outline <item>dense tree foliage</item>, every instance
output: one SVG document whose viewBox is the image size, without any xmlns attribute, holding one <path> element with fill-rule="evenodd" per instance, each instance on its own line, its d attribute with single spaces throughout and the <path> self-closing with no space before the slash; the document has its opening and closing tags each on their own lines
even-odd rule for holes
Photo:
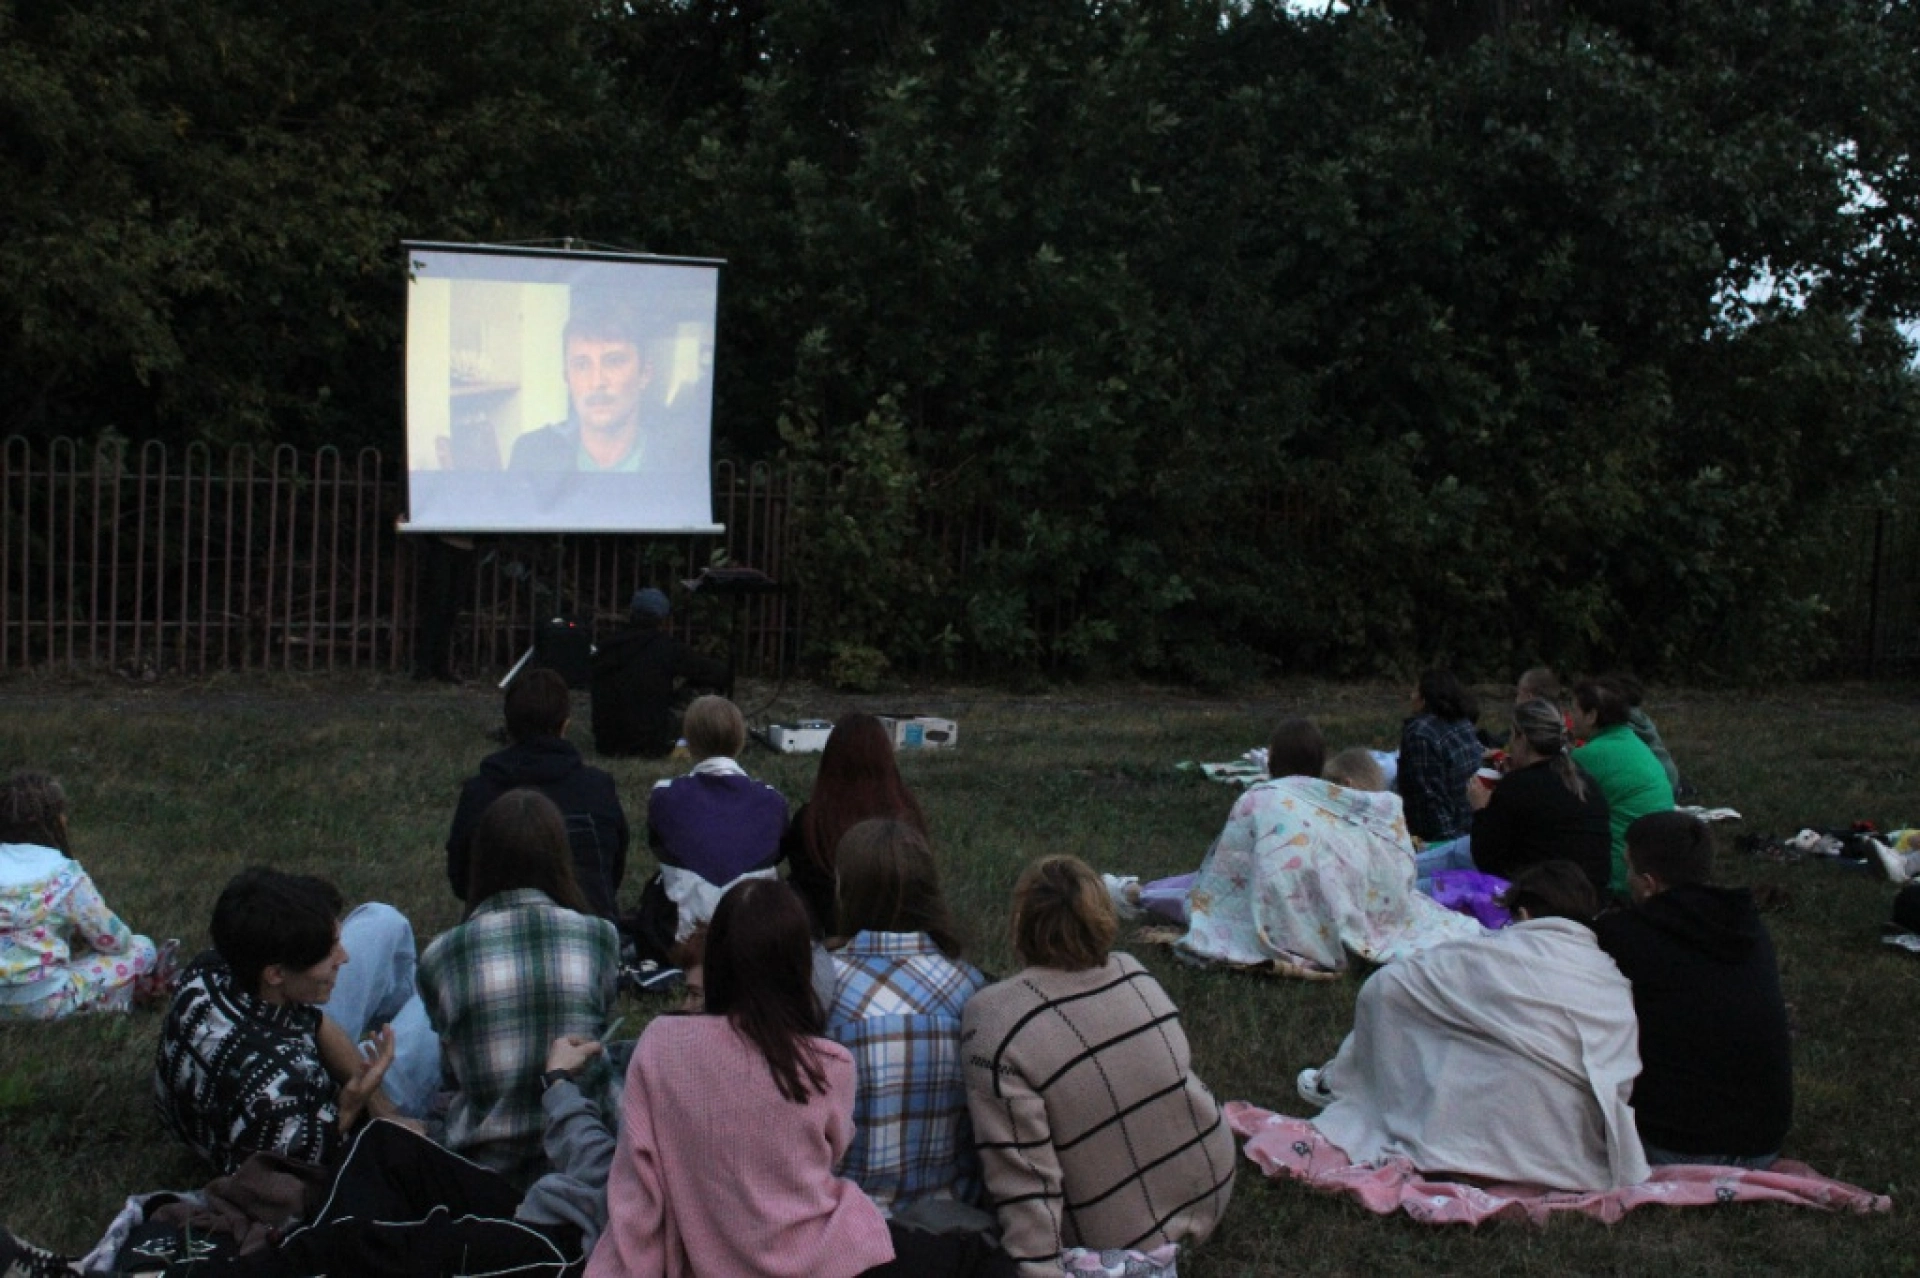
<svg viewBox="0 0 1920 1278">
<path fill-rule="evenodd" d="M 0 5 L 0 347 L 7 431 L 390 445 L 399 438 L 400 238 L 588 241 L 725 257 L 717 430 L 725 453 L 785 457 L 812 496 L 804 586 L 822 646 L 854 666 L 982 657 L 998 667 L 1161 671 L 1205 681 L 1269 663 L 1336 672 L 1441 660 L 1491 672 L 1528 659 L 1727 676 L 1814 668 L 1832 643 L 1823 580 L 1837 500 L 1886 500 L 1913 454 L 1920 399 L 1898 324 L 1920 315 L 1920 7 L 1907 0 L 1404 0 L 1303 13 L 1279 4 L 1151 0 L 518 0 L 429 9 L 354 1 L 312 10 L 245 0 Z"/>
</svg>

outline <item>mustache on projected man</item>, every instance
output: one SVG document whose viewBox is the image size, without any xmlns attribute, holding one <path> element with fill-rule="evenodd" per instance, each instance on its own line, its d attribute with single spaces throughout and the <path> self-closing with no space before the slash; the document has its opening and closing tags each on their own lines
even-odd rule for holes
<svg viewBox="0 0 1920 1278">
<path fill-rule="evenodd" d="M 569 419 L 533 430 L 515 440 L 508 469 L 613 473 L 634 473 L 650 461 L 650 441 L 642 410 L 645 393 L 655 377 L 650 335 L 637 309 L 620 297 L 597 297 L 577 291 L 562 336 L 564 371 L 570 402 Z"/>
</svg>

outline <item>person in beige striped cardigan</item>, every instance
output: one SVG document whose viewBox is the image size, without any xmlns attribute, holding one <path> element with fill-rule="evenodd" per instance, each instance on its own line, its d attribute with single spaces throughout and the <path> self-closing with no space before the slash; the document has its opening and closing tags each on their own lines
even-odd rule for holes
<svg viewBox="0 0 1920 1278">
<path fill-rule="evenodd" d="M 972 996 L 963 1012 L 962 1049 L 969 1105 L 987 1189 L 1002 1229 L 1002 1245 L 1026 1277 L 1060 1274 L 1063 1248 L 1150 1250 L 1205 1240 L 1230 1201 L 1236 1154 L 1216 1098 L 1194 1074 L 1177 1010 L 1161 986 L 1130 954 L 1109 952 L 1119 926 L 1113 904 L 1098 875 L 1076 857 L 1052 856 L 1028 866 L 1015 891 L 1012 937 L 1025 970 Z"/>
</svg>

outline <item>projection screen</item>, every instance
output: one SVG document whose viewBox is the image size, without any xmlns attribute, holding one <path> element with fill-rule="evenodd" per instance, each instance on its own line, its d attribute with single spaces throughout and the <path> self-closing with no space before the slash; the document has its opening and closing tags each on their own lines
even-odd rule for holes
<svg viewBox="0 0 1920 1278">
<path fill-rule="evenodd" d="M 408 288 L 405 392 L 409 513 L 402 530 L 425 532 L 594 532 L 713 533 L 710 432 L 719 261 L 598 253 L 407 242 Z"/>
</svg>

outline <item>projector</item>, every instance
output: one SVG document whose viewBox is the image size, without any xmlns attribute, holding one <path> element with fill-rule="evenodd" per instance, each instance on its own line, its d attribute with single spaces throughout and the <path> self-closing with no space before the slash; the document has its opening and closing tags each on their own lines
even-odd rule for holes
<svg viewBox="0 0 1920 1278">
<path fill-rule="evenodd" d="M 824 720 L 804 720 L 792 725 L 769 724 L 766 730 L 766 741 L 771 748 L 780 753 L 819 753 L 824 749 L 833 724 Z"/>
</svg>

